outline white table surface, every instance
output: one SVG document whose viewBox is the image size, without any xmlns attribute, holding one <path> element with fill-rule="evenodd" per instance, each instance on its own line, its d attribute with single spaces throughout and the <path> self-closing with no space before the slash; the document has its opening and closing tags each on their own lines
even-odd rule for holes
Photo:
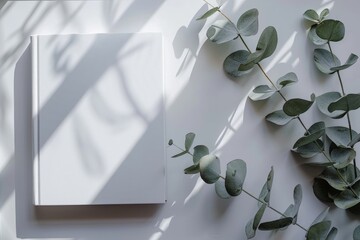
<svg viewBox="0 0 360 240">
<path fill-rule="evenodd" d="M 265 103 L 251 103 L 246 96 L 251 88 L 264 83 L 264 78 L 257 70 L 241 81 L 230 81 L 222 72 L 222 61 L 229 53 L 242 47 L 238 41 L 218 46 L 206 40 L 206 29 L 216 16 L 205 22 L 195 21 L 205 10 L 203 1 L 157 0 L 129 0 L 119 1 L 105 0 L 100 1 L 8 1 L 0 11 L 0 236 L 0 240 L 52 238 L 74 240 L 87 239 L 190 240 L 245 239 L 244 226 L 257 210 L 257 204 L 245 194 L 228 201 L 218 199 L 212 186 L 206 185 L 196 176 L 185 176 L 182 170 L 192 162 L 189 158 L 173 159 L 169 157 L 177 152 L 174 148 L 168 148 L 168 202 L 163 206 L 105 206 L 89 207 L 35 208 L 32 203 L 31 162 L 25 161 L 30 147 L 25 144 L 31 137 L 28 105 L 30 81 L 29 35 L 37 34 L 116 32 L 160 32 L 164 33 L 167 122 L 167 136 L 182 145 L 185 133 L 192 131 L 197 133 L 196 144 L 206 144 L 220 157 L 223 171 L 227 162 L 238 157 L 247 161 L 248 173 L 244 188 L 257 195 L 260 190 L 272 165 L 275 170 L 271 204 L 283 212 L 292 201 L 292 192 L 295 185 L 300 182 L 303 187 L 303 200 L 298 219 L 299 223 L 308 227 L 312 221 L 326 206 L 317 200 L 312 193 L 312 179 L 319 172 L 301 165 L 301 160 L 295 157 L 289 150 L 296 139 L 304 133 L 295 121 L 282 128 L 273 127 L 264 121 L 264 115 L 282 106 L 281 100 L 276 97 Z M 259 9 L 260 30 L 271 24 L 277 28 L 279 36 L 278 48 L 273 56 L 263 62 L 267 72 L 275 79 L 291 71 L 297 72 L 299 83 L 285 91 L 285 96 L 309 98 L 311 92 L 320 93 L 339 88 L 336 76 L 324 77 L 317 72 L 312 61 L 312 51 L 314 47 L 307 39 L 302 13 L 309 8 L 320 9 L 327 7 L 331 9 L 330 17 L 343 21 L 347 29 L 344 41 L 333 45 L 334 51 L 343 62 L 351 52 L 360 54 L 358 16 L 360 2 L 356 0 L 291 1 L 279 0 L 264 1 L 258 0 L 228 1 L 223 8 L 235 22 L 242 11 L 255 7 Z M 329 216 L 339 231 L 338 239 L 350 239 L 352 231 L 359 221 L 344 211 L 332 209 Z M 304 231 L 291 225 L 288 230 L 274 234 L 259 231 L 255 239 L 304 239 Z M 359 62 L 353 67 L 342 73 L 347 92 L 357 92 L 360 86 L 359 76 Z M 303 118 L 307 126 L 322 118 L 315 108 Z M 359 113 L 352 113 L 353 127 L 360 130 Z M 263 220 L 269 220 L 278 216 L 268 210 Z M 252 49 L 256 46 L 257 37 L 246 40 Z M 14 150 L 14 135 L 18 144 L 24 144 L 24 148 Z"/>
</svg>

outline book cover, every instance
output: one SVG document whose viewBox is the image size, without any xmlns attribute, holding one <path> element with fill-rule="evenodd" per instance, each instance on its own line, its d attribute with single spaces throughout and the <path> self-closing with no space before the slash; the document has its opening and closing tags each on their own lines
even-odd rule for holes
<svg viewBox="0 0 360 240">
<path fill-rule="evenodd" d="M 32 57 L 33 128 L 34 170 L 34 203 L 39 206 L 54 205 L 145 204 L 165 203 L 166 197 L 165 117 L 163 63 L 163 42 L 161 33 L 120 33 L 114 34 L 39 35 L 31 37 Z"/>
</svg>

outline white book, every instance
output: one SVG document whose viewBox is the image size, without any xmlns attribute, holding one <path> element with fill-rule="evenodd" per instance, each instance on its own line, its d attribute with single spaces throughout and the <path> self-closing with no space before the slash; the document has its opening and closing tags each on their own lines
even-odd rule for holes
<svg viewBox="0 0 360 240">
<path fill-rule="evenodd" d="M 157 204 L 166 202 L 166 180 L 164 87 L 163 66 L 163 42 L 161 33 L 120 33 L 114 34 L 40 35 L 31 37 L 32 56 L 33 116 L 34 184 L 34 203 L 39 206 L 54 205 L 144 204 Z"/>
</svg>

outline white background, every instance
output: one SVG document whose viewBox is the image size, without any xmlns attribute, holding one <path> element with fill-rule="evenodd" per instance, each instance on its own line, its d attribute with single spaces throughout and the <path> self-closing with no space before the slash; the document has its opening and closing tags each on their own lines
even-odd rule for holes
<svg viewBox="0 0 360 240">
<path fill-rule="evenodd" d="M 247 161 L 248 173 L 244 188 L 257 196 L 272 165 L 275 169 L 271 205 L 283 212 L 292 201 L 292 191 L 297 182 L 302 184 L 304 195 L 298 219 L 301 225 L 308 227 L 312 221 L 326 206 L 318 201 L 312 193 L 312 178 L 320 171 L 301 165 L 301 159 L 295 157 L 289 150 L 295 141 L 303 132 L 296 120 L 281 129 L 268 124 L 263 120 L 266 114 L 281 107 L 281 98 L 275 97 L 267 102 L 253 103 L 248 100 L 247 94 L 254 86 L 265 83 L 264 77 L 256 70 L 246 77 L 237 81 L 229 80 L 222 71 L 222 62 L 229 53 L 243 47 L 238 41 L 220 46 L 206 41 L 206 29 L 216 16 L 206 21 L 194 21 L 206 10 L 201 0 L 182 1 L 178 0 L 131 0 L 117 1 L 105 0 L 100 1 L 8 1 L 0 11 L 0 232 L 0 240 L 23 238 L 36 239 L 42 238 L 81 239 L 126 239 L 167 240 L 188 239 L 192 240 L 245 239 L 244 227 L 257 209 L 256 202 L 244 194 L 230 200 L 219 200 L 210 186 L 205 184 L 196 176 L 183 176 L 182 169 L 191 164 L 190 158 L 168 159 L 168 201 L 166 205 L 152 206 L 113 206 L 46 208 L 34 208 L 32 204 L 31 171 L 29 164 L 16 162 L 16 155 L 25 152 L 21 148 L 14 153 L 14 104 L 21 109 L 21 103 L 28 99 L 29 84 L 19 84 L 16 79 L 31 78 L 27 74 L 29 70 L 29 35 L 36 34 L 114 32 L 163 32 L 165 47 L 165 67 L 167 110 L 167 135 L 181 146 L 185 135 L 189 130 L 197 133 L 196 144 L 205 144 L 220 157 L 223 171 L 227 162 L 237 158 Z M 346 36 L 342 42 L 333 44 L 333 50 L 343 62 L 351 52 L 360 54 L 359 41 L 358 11 L 360 2 L 356 0 L 291 1 L 287 0 L 243 0 L 233 1 L 229 0 L 222 9 L 235 21 L 242 12 L 255 7 L 259 9 L 260 31 L 270 24 L 277 28 L 279 37 L 278 47 L 274 55 L 262 63 L 266 70 L 274 80 L 290 71 L 296 72 L 300 82 L 284 92 L 288 98 L 299 97 L 308 98 L 312 92 L 319 94 L 331 90 L 340 90 L 336 76 L 325 77 L 317 72 L 312 61 L 313 46 L 306 38 L 306 25 L 302 18 L 303 12 L 310 8 L 318 10 L 327 7 L 331 9 L 331 18 L 342 20 L 346 27 Z M 350 239 L 354 228 L 359 222 L 358 218 L 341 210 L 332 209 L 329 217 L 339 229 L 339 239 Z M 290 226 L 288 230 L 276 233 L 258 232 L 256 239 L 304 239 L 304 231 L 295 226 Z M 359 63 L 342 73 L 347 92 L 357 92 L 359 87 Z M 30 113 L 30 108 L 18 113 L 15 108 L 17 118 L 16 140 L 28 139 L 30 123 L 22 119 Z M 307 126 L 322 118 L 315 108 L 302 118 Z M 360 130 L 359 114 L 351 113 L 354 130 Z M 256 45 L 258 36 L 245 39 L 253 50 Z M 263 219 L 269 220 L 279 216 L 269 210 Z M 175 148 L 168 148 L 168 157 L 178 152 Z M 329 122 L 329 124 L 345 124 L 345 118 L 338 122 Z"/>
</svg>

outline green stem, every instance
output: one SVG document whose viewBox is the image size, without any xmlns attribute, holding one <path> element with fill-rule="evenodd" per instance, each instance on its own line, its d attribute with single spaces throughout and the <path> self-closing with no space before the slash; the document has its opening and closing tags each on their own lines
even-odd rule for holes
<svg viewBox="0 0 360 240">
<path fill-rule="evenodd" d="M 285 102 L 287 101 L 286 97 L 282 94 L 268 75 L 264 70 L 260 63 L 256 63 L 262 73 L 274 88 L 275 88 L 277 92 L 282 98 Z M 247 50 L 251 53 L 250 49 L 242 37 L 236 25 L 232 22 L 230 18 L 219 9 L 218 8 L 218 12 L 225 18 L 234 26 L 237 31 L 238 35 L 239 38 L 244 45 Z M 336 171 L 340 179 L 348 186 L 350 186 L 349 189 L 354 195 L 357 199 L 359 196 L 350 185 L 342 175 L 339 171 L 339 170 L 332 166 Z M 317 146 L 321 152 L 330 163 L 334 163 L 333 162 L 329 156 L 322 150 L 321 146 L 320 146 L 315 142 Z M 298 115 L 297 119 L 306 132 L 309 133 L 308 129 L 299 116 Z M 206 3 L 213 8 L 216 7 L 210 3 L 206 0 L 202 0 Z M 354 159 L 355 176 L 357 175 L 356 170 L 356 163 Z"/>
<path fill-rule="evenodd" d="M 353 138 L 352 133 L 352 127 L 350 118 L 350 114 L 349 111 L 346 113 L 349 130 L 350 141 L 352 141 Z M 336 72 L 337 74 L 341 89 L 342 93 L 342 96 L 345 96 L 346 94 L 344 88 L 343 82 L 341 77 L 340 72 L 338 69 Z M 354 175 L 356 179 L 357 177 L 357 170 L 356 161 L 355 157 L 353 161 L 354 169 Z M 331 53 L 332 57 L 333 55 L 333 60 L 335 61 L 333 52 L 329 41 L 328 40 L 327 44 Z"/>
</svg>

